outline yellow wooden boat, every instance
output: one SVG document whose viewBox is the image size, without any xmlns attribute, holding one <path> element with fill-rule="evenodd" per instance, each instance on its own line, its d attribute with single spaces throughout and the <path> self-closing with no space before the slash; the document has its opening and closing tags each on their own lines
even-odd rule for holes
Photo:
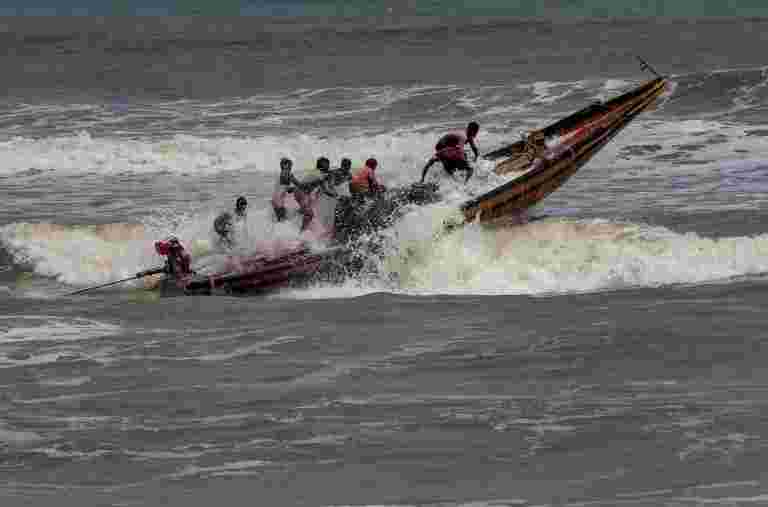
<svg viewBox="0 0 768 507">
<path fill-rule="evenodd" d="M 461 208 L 466 221 L 492 222 L 518 213 L 539 202 L 562 185 L 638 115 L 649 107 L 667 88 L 667 78 L 659 76 L 621 95 L 604 102 L 595 103 L 531 134 L 521 140 L 483 155 L 484 159 L 495 162 L 494 173 L 511 176 L 511 180 L 484 194 L 464 203 Z"/>
</svg>

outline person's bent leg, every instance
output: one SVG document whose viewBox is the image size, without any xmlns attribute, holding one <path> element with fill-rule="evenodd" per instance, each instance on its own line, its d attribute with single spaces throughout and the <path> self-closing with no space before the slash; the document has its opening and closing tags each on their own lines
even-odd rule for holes
<svg viewBox="0 0 768 507">
<path fill-rule="evenodd" d="M 474 170 L 472 166 L 465 160 L 461 169 L 465 172 L 465 181 L 464 183 L 466 184 L 472 176 L 474 172 Z"/>
<path fill-rule="evenodd" d="M 312 209 L 312 200 L 310 195 L 305 192 L 301 191 L 294 192 L 294 196 L 300 208 L 303 217 L 301 229 L 302 231 L 306 230 L 309 225 L 314 217 L 314 213 Z"/>
<path fill-rule="evenodd" d="M 450 159 L 443 159 L 441 160 L 443 167 L 444 171 L 453 179 L 457 168 L 457 161 Z"/>
</svg>

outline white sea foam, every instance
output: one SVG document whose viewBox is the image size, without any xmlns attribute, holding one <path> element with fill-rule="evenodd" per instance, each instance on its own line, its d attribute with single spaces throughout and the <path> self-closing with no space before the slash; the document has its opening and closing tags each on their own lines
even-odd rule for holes
<svg viewBox="0 0 768 507">
<path fill-rule="evenodd" d="M 720 505 L 726 507 L 749 504 L 764 505 L 768 504 L 768 494 L 758 494 L 760 495 L 748 496 L 738 496 L 716 497 L 711 498 L 698 496 L 683 497 L 674 499 L 681 505 L 685 505 L 687 504 L 692 506 L 699 505 Z"/>
<path fill-rule="evenodd" d="M 13 315 L 0 317 L 0 344 L 2 348 L 0 355 L 0 368 L 14 368 L 22 366 L 31 366 L 54 363 L 85 360 L 106 363 L 110 361 L 114 350 L 112 346 L 98 346 L 94 348 L 87 348 L 83 345 L 72 343 L 100 339 L 120 332 L 120 327 L 90 319 L 41 315 Z M 81 386 L 91 381 L 90 377 L 77 377 L 71 378 L 57 377 L 50 379 L 42 379 L 40 384 L 50 386 Z"/>
<path fill-rule="evenodd" d="M 389 254 L 378 266 L 378 275 L 350 280 L 339 286 L 323 285 L 307 290 L 294 290 L 281 293 L 279 297 L 320 298 L 357 296 L 379 291 L 419 294 L 543 294 L 617 289 L 627 287 L 701 283 L 741 276 L 762 274 L 768 271 L 768 235 L 714 239 L 636 224 L 558 219 L 548 219 L 510 228 L 490 229 L 477 225 L 469 225 L 451 234 L 442 233 L 443 222 L 457 212 L 449 199 L 448 203 L 416 208 L 384 235 Z M 120 234 L 134 235 L 133 229 L 115 228 L 116 237 L 69 228 L 34 228 L 26 223 L 1 230 L 3 241 L 14 247 L 17 258 L 26 260 L 39 273 L 56 277 L 63 282 L 78 284 L 99 283 L 126 276 L 162 261 L 152 250 L 152 241 L 158 237 L 157 231 L 142 230 L 140 239 L 128 239 Z M 189 217 L 176 231 L 193 253 L 198 263 L 215 262 L 216 256 L 211 257 L 210 226 L 213 214 Z M 288 241 L 299 238 L 297 223 L 286 225 L 277 230 L 271 229 L 271 221 L 266 213 L 260 219 L 255 213 L 242 234 L 245 250 L 273 239 Z M 68 333 L 67 329 L 54 327 L 50 339 L 59 339 Z M 19 330 L 5 337 L 6 341 L 25 334 Z M 72 336 L 85 336 L 79 329 L 70 331 Z"/>
<path fill-rule="evenodd" d="M 343 157 L 350 157 L 358 167 L 369 157 L 378 158 L 382 175 L 391 176 L 407 170 L 409 179 L 416 177 L 416 168 L 422 166 L 431 153 L 433 145 L 442 132 L 433 129 L 420 133 L 390 133 L 339 138 L 331 138 L 305 134 L 282 136 L 205 138 L 188 135 L 177 135 L 170 139 L 118 139 L 91 135 L 84 131 L 74 136 L 49 137 L 40 139 L 17 137 L 0 143 L 0 175 L 14 174 L 32 169 L 53 173 L 57 175 L 92 174 L 114 175 L 119 174 L 169 173 L 201 176 L 233 171 L 275 174 L 281 157 L 291 157 L 298 169 L 313 167 L 317 156 L 326 155 L 336 164 Z M 481 131 L 478 141 L 480 145 L 489 148 L 503 144 L 509 140 L 507 136 Z M 463 122 L 442 129 L 464 129 Z"/>
<path fill-rule="evenodd" d="M 11 254 L 17 264 L 31 265 L 37 274 L 56 278 L 62 282 L 70 284 L 102 283 L 131 276 L 150 265 L 158 263 L 159 258 L 152 250 L 151 236 L 142 225 L 122 224 L 113 224 L 95 227 L 62 226 L 43 223 L 38 224 L 18 223 L 0 228 L 0 242 Z"/>
<path fill-rule="evenodd" d="M 533 294 L 590 291 L 635 286 L 653 286 L 681 283 L 698 283 L 742 275 L 763 273 L 768 270 L 768 236 L 723 238 L 715 240 L 691 234 L 678 234 L 665 229 L 597 221 L 587 222 L 560 220 L 546 220 L 503 230 L 488 231 L 476 226 L 470 226 L 437 242 L 412 245 L 410 252 L 389 258 L 385 268 L 397 273 L 401 290 L 417 293 L 498 294 Z"/>
<path fill-rule="evenodd" d="M 92 378 L 88 376 L 83 376 L 79 377 L 71 377 L 73 378 L 60 377 L 44 379 L 40 381 L 40 384 L 44 386 L 61 387 L 77 387 L 82 386 L 91 382 Z"/>
<path fill-rule="evenodd" d="M 564 82 L 537 81 L 529 85 L 520 85 L 521 88 L 530 88 L 535 97 L 532 102 L 535 103 L 552 104 L 557 101 L 561 100 L 578 90 L 582 90 L 588 85 L 588 81 Z"/>
<path fill-rule="evenodd" d="M 261 460 L 244 460 L 242 461 L 229 462 L 220 465 L 206 466 L 201 466 L 191 465 L 185 467 L 174 475 L 175 478 L 181 478 L 193 476 L 221 477 L 228 476 L 238 476 L 259 474 L 265 466 L 269 466 L 270 462 Z"/>
<path fill-rule="evenodd" d="M 84 318 L 62 317 L 43 315 L 9 315 L 0 317 L 0 344 L 36 342 L 66 342 L 96 339 L 116 334 L 120 330 L 119 326 Z"/>
<path fill-rule="evenodd" d="M 568 222 L 539 222 L 517 229 L 489 231 L 473 225 L 447 237 L 438 234 L 443 222 L 463 200 L 503 181 L 482 164 L 469 190 L 443 183 L 444 204 L 413 209 L 398 226 L 387 232 L 392 253 L 381 267 L 379 277 L 349 281 L 341 286 L 319 286 L 309 290 L 283 292 L 280 297 L 349 297 L 384 290 L 411 293 L 533 294 L 608 289 L 635 285 L 650 286 L 672 283 L 695 283 L 764 272 L 765 239 L 761 236 L 717 239 L 648 230 L 640 225 Z M 299 133 L 287 136 L 201 138 L 183 134 L 161 140 L 104 138 L 87 134 L 38 139 L 15 138 L 0 144 L 0 175 L 35 168 L 60 174 L 168 172 L 196 176 L 235 170 L 272 175 L 282 155 L 294 158 L 296 168 L 310 167 L 318 154 L 325 154 L 335 161 L 347 155 L 357 164 L 372 154 L 380 160 L 380 177 L 391 185 L 413 181 L 439 133 L 429 126 L 417 129 L 402 129 L 384 134 L 334 138 Z M 99 284 L 130 276 L 143 269 L 163 263 L 153 249 L 153 241 L 171 233 L 179 236 L 197 260 L 212 251 L 211 224 L 220 210 L 208 208 L 185 214 L 170 209 L 171 222 L 162 210 L 142 224 L 112 224 L 94 227 L 17 223 L 0 227 L 0 245 L 11 253 L 16 263 L 30 265 L 36 273 L 73 285 Z M 756 174 L 768 158 L 768 144 L 762 136 L 745 136 L 745 127 L 712 119 L 671 121 L 643 117 L 634 122 L 594 160 L 593 166 L 609 159 L 612 167 L 603 180 L 688 174 L 692 167 L 659 162 L 655 157 L 679 154 L 683 145 L 697 145 L 695 150 L 683 150 L 698 161 L 697 177 L 717 176 L 725 187 L 743 184 L 754 190 L 761 180 Z M 274 240 L 293 242 L 301 239 L 297 221 L 274 225 L 267 203 L 252 203 L 248 220 L 239 235 L 244 251 Z M 588 86 L 586 82 L 541 83 L 528 85 L 539 102 L 549 102 Z M 518 138 L 481 131 L 480 142 L 483 147 L 497 146 Z M 659 146 L 648 154 L 616 157 L 634 144 Z M 599 84 L 608 91 L 620 88 L 626 83 L 610 81 Z M 612 230 L 619 240 L 604 240 L 605 230 Z M 216 257 L 207 257 L 208 267 L 216 270 Z M 725 164 L 717 162 L 730 154 L 734 160 Z"/>
<path fill-rule="evenodd" d="M 141 270 L 162 265 L 163 260 L 154 250 L 153 241 L 171 234 L 179 237 L 195 259 L 194 269 L 202 273 L 216 271 L 223 266 L 226 255 L 215 255 L 217 247 L 212 228 L 213 220 L 223 210 L 212 208 L 205 208 L 191 213 L 172 213 L 162 209 L 143 224 L 117 223 L 94 226 L 65 226 L 48 223 L 15 223 L 0 227 L 0 243 L 13 257 L 16 264 L 31 266 L 35 273 L 72 285 L 94 285 L 131 277 Z M 294 213 L 292 219 L 284 223 L 273 223 L 271 207 L 265 202 L 253 202 L 246 221 L 236 224 L 237 247 L 234 252 L 250 252 L 275 253 L 301 241 L 309 241 L 314 247 L 323 247 L 314 234 L 299 232 L 300 217 Z M 481 191 L 499 183 L 498 178 L 490 174 L 486 164 L 481 163 L 478 168 L 476 181 L 469 187 L 471 191 Z M 445 193 L 450 202 L 457 203 L 468 196 L 462 187 L 445 184 Z M 391 185 L 396 185 L 399 179 L 412 179 L 412 175 L 387 173 L 392 168 L 382 170 L 382 177 Z M 137 281 L 126 284 L 143 286 L 144 282 Z M 174 220 L 168 220 L 166 215 L 172 215 Z"/>
<path fill-rule="evenodd" d="M 388 291 L 417 295 L 448 294 L 476 295 L 511 294 L 544 294 L 610 290 L 631 287 L 705 283 L 768 271 L 768 235 L 711 239 L 692 234 L 678 234 L 670 230 L 633 224 L 617 224 L 605 221 L 545 220 L 503 230 L 489 230 L 473 225 L 433 241 L 422 233 L 408 238 L 407 220 L 394 229 L 402 232 L 396 245 L 379 267 L 381 280 L 396 279 L 396 284 L 386 285 Z M 385 283 L 373 281 L 370 285 L 355 287 L 349 284 L 337 288 L 325 287 L 280 296 L 307 297 L 346 297 L 368 294 L 372 288 L 379 289 Z"/>
</svg>

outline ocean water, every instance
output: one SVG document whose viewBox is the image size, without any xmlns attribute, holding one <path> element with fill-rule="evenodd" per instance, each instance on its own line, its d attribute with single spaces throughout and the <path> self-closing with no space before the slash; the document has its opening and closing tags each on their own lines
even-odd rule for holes
<svg viewBox="0 0 768 507">
<path fill-rule="evenodd" d="M 691 0 L 655 0 L 651 1 L 603 0 L 582 1 L 578 0 L 553 1 L 519 0 L 477 0 L 469 4 L 455 0 L 326 0 L 269 0 L 265 1 L 245 0 L 225 0 L 214 3 L 197 0 L 159 0 L 152 2 L 145 0 L 111 0 L 100 2 L 92 0 L 79 0 L 63 2 L 52 0 L 33 0 L 29 1 L 7 0 L 0 9 L 0 14 L 12 16 L 19 15 L 36 16 L 47 15 L 102 16 L 106 15 L 173 16 L 205 15 L 210 16 L 275 16 L 288 17 L 311 16 L 334 17 L 405 15 L 432 16 L 505 16 L 521 18 L 546 18 L 550 19 L 610 17 L 726 17 L 765 16 L 768 12 L 768 6 L 758 0 L 723 0 L 708 3 Z"/>
<path fill-rule="evenodd" d="M 767 506 L 768 379 L 764 308 L 768 267 L 768 68 L 764 56 L 768 19 L 758 2 L 685 3 L 477 2 L 467 8 L 448 2 L 127 3 L 59 5 L 39 0 L 0 7 L 0 13 L 36 15 L 0 18 L 0 193 L 0 500 L 3 505 L 464 506 Z M 388 255 L 362 277 L 250 298 L 210 297 L 165 298 L 135 282 L 74 297 L 66 292 L 126 277 L 160 263 L 152 241 L 174 233 L 201 255 L 209 246 L 212 219 L 242 194 L 250 203 L 243 244 L 299 239 L 298 224 L 273 225 L 268 204 L 281 156 L 291 156 L 300 170 L 320 156 L 379 159 L 381 178 L 390 186 L 415 181 L 437 137 L 474 119 L 481 124 L 479 147 L 484 153 L 597 100 L 617 95 L 649 77 L 634 56 L 641 56 L 672 81 L 670 90 L 555 193 L 529 212 L 529 224 L 491 230 L 472 224 L 452 234 L 439 234 L 441 223 L 458 202 L 499 182 L 483 163 L 468 187 L 445 184 L 446 202 L 412 210 L 382 238 Z M 150 13 L 219 14 L 224 17 L 93 17 Z"/>
</svg>

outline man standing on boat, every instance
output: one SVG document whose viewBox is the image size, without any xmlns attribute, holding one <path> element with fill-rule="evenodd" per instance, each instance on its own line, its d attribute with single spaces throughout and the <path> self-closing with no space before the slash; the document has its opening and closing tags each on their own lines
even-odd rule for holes
<svg viewBox="0 0 768 507">
<path fill-rule="evenodd" d="M 464 152 L 464 145 L 469 144 L 474 154 L 476 162 L 479 156 L 479 152 L 475 142 L 475 139 L 479 131 L 479 123 L 472 121 L 467 125 L 465 133 L 454 132 L 447 134 L 440 138 L 435 147 L 435 153 L 426 164 L 422 171 L 421 183 L 424 183 L 428 170 L 435 162 L 440 161 L 445 171 L 452 177 L 457 170 L 465 172 L 465 184 L 470 179 L 473 173 L 473 168 L 469 165 Z"/>
</svg>

